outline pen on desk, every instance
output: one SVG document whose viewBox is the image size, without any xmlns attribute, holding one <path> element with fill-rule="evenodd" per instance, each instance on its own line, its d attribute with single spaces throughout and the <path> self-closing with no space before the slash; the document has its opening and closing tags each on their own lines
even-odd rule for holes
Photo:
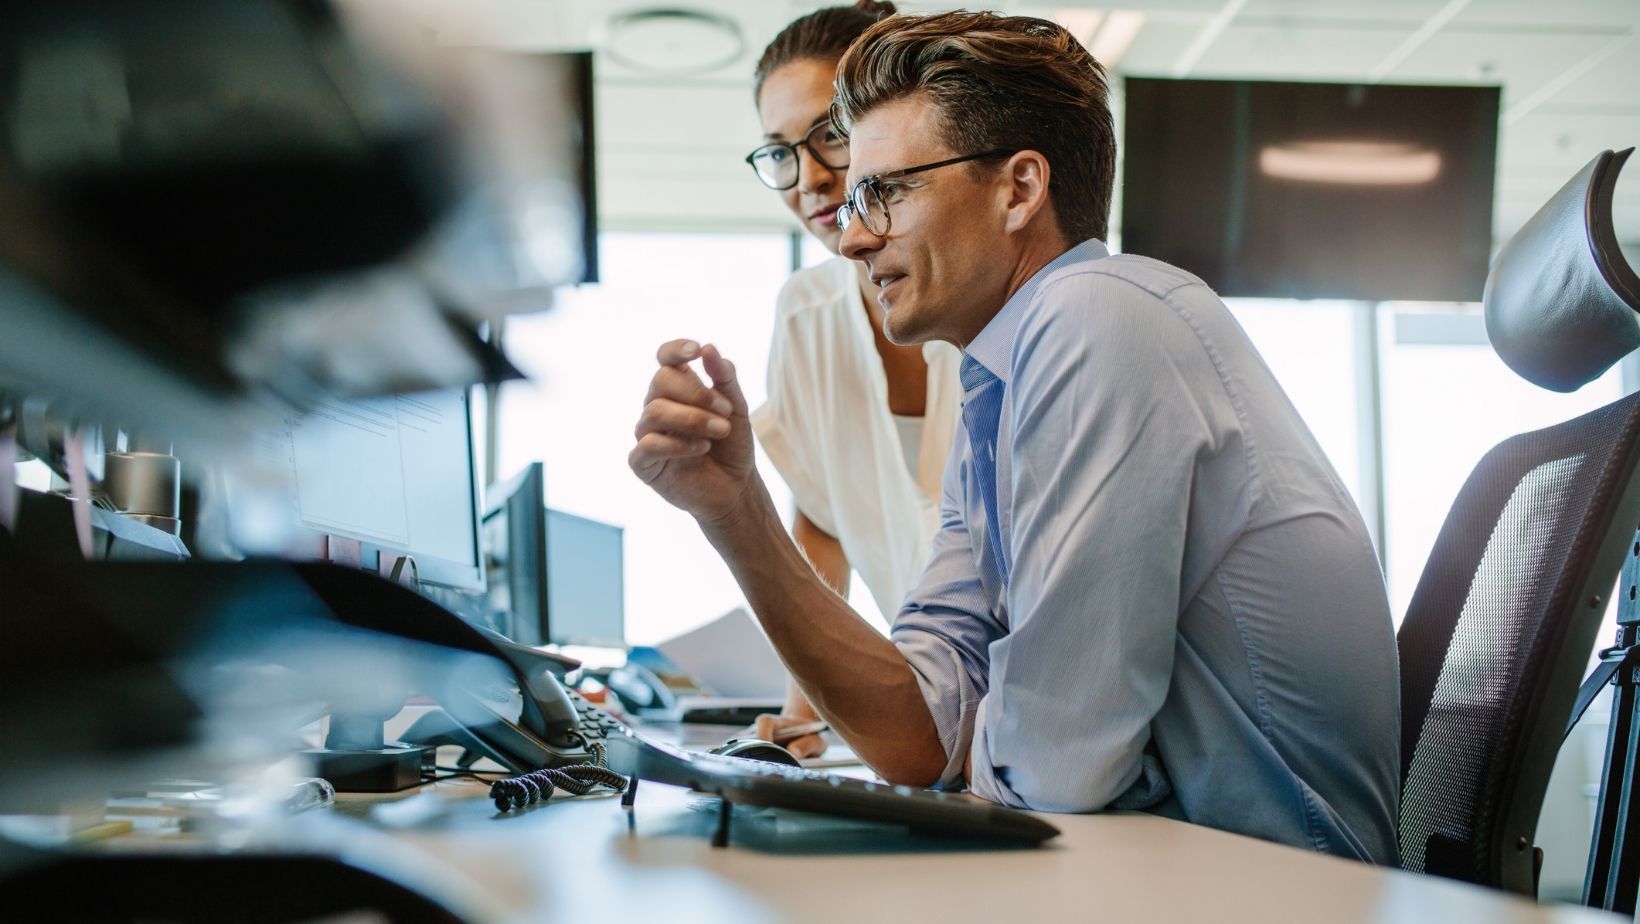
<svg viewBox="0 0 1640 924">
<path fill-rule="evenodd" d="M 811 722 L 787 727 L 776 731 L 773 736 L 772 743 L 783 744 L 811 734 L 818 734 L 829 730 L 829 725 L 823 721 Z"/>
</svg>

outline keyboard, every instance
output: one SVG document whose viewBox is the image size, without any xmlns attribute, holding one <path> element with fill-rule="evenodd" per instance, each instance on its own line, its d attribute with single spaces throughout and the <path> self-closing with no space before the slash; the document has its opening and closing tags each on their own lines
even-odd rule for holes
<svg viewBox="0 0 1640 924">
<path fill-rule="evenodd" d="M 729 802 L 783 808 L 908 826 L 915 831 L 969 839 L 1039 843 L 1059 835 L 1059 829 L 1034 815 L 957 794 L 868 781 L 817 771 L 747 759 L 690 752 L 653 742 L 625 727 L 605 731 L 609 767 L 620 773 L 720 796 Z"/>
</svg>

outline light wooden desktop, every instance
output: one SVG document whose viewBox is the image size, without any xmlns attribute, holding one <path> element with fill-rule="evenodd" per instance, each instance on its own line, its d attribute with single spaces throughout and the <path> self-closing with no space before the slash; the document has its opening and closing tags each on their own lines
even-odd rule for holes
<svg viewBox="0 0 1640 924">
<path fill-rule="evenodd" d="M 1162 818 L 1130 813 L 1046 817 L 1064 833 L 1042 848 L 1002 849 L 914 840 L 902 830 L 770 810 L 737 809 L 726 849 L 709 846 L 718 801 L 659 784 L 643 783 L 630 813 L 617 797 L 560 799 L 503 816 L 494 810 L 481 783 L 452 779 L 399 798 L 343 796 L 336 811 L 362 818 L 421 855 L 449 877 L 439 886 L 471 913 L 494 920 L 792 922 L 990 921 L 1011 924 L 1032 920 L 1428 922 L 1615 922 L 1619 917 L 1569 906 L 1549 906 L 1464 884 L 1340 860 Z"/>
<path fill-rule="evenodd" d="M 1064 833 L 1041 848 L 1012 849 L 913 838 L 903 829 L 773 810 L 735 809 L 728 848 L 710 846 L 719 802 L 677 788 L 644 781 L 629 812 L 617 796 L 562 798 L 513 813 L 497 813 L 482 782 L 456 778 L 396 796 L 342 795 L 334 813 L 361 819 L 439 870 L 440 888 L 477 917 L 496 920 L 769 922 L 774 921 L 988 921 L 1010 924 L 1031 920 L 1430 922 L 1615 922 L 1619 917 L 1575 907 L 1542 905 L 1479 887 L 1341 860 L 1145 814 L 1042 815 Z"/>
</svg>

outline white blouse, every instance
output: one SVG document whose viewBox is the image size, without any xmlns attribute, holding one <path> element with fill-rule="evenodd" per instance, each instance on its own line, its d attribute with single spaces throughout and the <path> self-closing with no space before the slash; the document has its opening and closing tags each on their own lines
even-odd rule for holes
<svg viewBox="0 0 1640 924">
<path fill-rule="evenodd" d="M 780 292 L 768 370 L 768 401 L 752 413 L 753 429 L 769 458 L 789 486 L 799 510 L 820 529 L 837 538 L 852 568 L 859 573 L 882 613 L 891 621 L 926 565 L 937 526 L 941 478 L 960 412 L 959 350 L 942 342 L 924 344 L 923 354 L 928 366 L 928 387 L 919 447 L 906 446 L 887 402 L 887 382 L 852 261 L 838 257 L 795 274 Z"/>
</svg>

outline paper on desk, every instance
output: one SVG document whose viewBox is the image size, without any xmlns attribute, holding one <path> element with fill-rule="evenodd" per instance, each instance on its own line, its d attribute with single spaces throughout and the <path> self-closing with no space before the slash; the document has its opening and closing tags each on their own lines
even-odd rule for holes
<svg viewBox="0 0 1640 924">
<path fill-rule="evenodd" d="M 786 690 L 788 674 L 773 648 L 749 612 L 744 607 L 736 607 L 716 619 L 657 646 L 665 656 L 712 694 L 721 697 L 783 699 Z"/>
</svg>

